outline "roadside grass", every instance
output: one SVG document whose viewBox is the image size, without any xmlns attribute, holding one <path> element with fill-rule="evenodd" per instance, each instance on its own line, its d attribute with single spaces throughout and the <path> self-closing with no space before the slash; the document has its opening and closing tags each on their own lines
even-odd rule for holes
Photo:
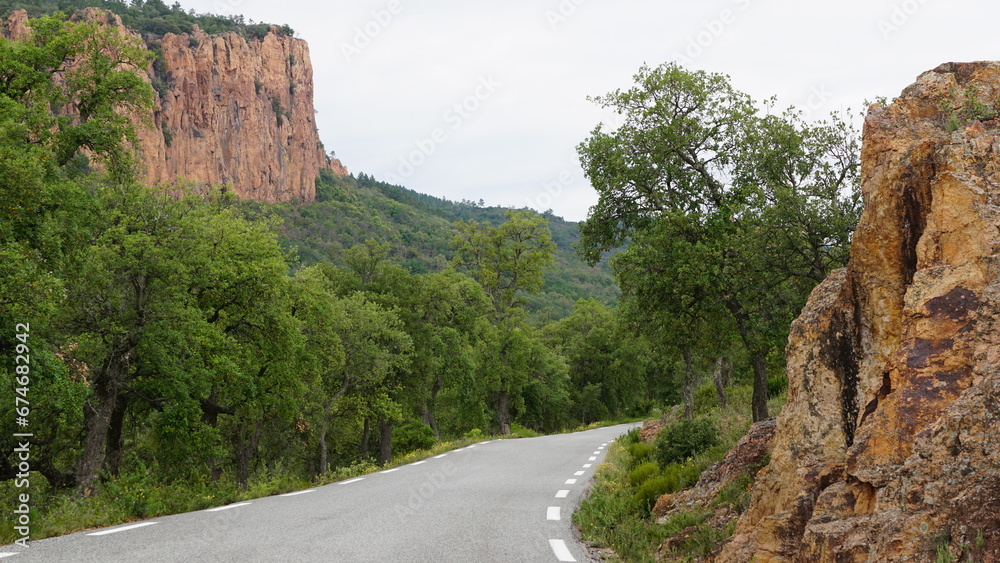
<svg viewBox="0 0 1000 563">
<path fill-rule="evenodd" d="M 515 424 L 510 435 L 493 437 L 475 429 L 459 439 L 437 442 L 432 447 L 411 452 L 394 458 L 389 464 L 381 465 L 367 460 L 333 469 L 311 480 L 277 470 L 267 475 L 259 475 L 252 478 L 244 490 L 237 488 L 232 475 L 224 475 L 217 483 L 205 478 L 200 480 L 165 484 L 157 480 L 151 471 L 137 471 L 124 474 L 104 484 L 96 495 L 83 499 L 70 490 L 54 491 L 42 475 L 34 472 L 30 473 L 30 541 L 88 530 L 119 525 L 145 519 L 206 509 L 330 484 L 409 464 L 488 440 L 535 437 L 541 434 Z M 4 502 L 9 508 L 0 515 L 0 545 L 12 544 L 20 535 L 13 530 L 19 514 L 15 514 L 16 504 Z M 14 481 L 0 482 L 0 498 L 13 500 L 26 490 L 14 488 Z M 621 424 L 621 419 L 582 426 L 565 432 L 572 432 Z"/>
<path fill-rule="evenodd" d="M 655 553 L 666 539 L 690 528 L 686 538 L 675 547 L 669 560 L 684 561 L 708 554 L 721 542 L 726 540 L 735 530 L 735 522 L 722 529 L 706 524 L 712 513 L 707 509 L 694 509 L 672 515 L 662 523 L 657 523 L 649 511 L 659 496 L 693 486 L 703 469 L 722 459 L 750 427 L 750 399 L 753 391 L 748 387 L 729 388 L 729 403 L 724 407 L 714 404 L 701 404 L 697 410 L 699 415 L 711 421 L 717 432 L 715 446 L 706 440 L 702 450 L 680 461 L 664 464 L 657 463 L 658 450 L 665 446 L 641 443 L 635 429 L 609 445 L 607 460 L 598 467 L 593 485 L 573 516 L 573 522 L 581 531 L 583 539 L 595 547 L 610 548 L 614 553 L 610 561 L 646 563 L 657 561 Z M 755 476 L 748 471 L 722 489 L 714 500 L 715 505 L 728 504 L 741 513 L 749 504 L 748 488 Z M 786 398 L 783 393 L 768 403 L 769 412 L 777 415 Z"/>
</svg>

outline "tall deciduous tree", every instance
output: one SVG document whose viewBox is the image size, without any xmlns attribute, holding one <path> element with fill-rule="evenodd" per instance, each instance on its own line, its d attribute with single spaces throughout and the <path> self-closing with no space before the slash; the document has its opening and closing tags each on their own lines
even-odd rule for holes
<svg viewBox="0 0 1000 563">
<path fill-rule="evenodd" d="M 544 218 L 531 212 L 508 210 L 505 214 L 506 222 L 497 227 L 472 221 L 456 223 L 460 234 L 453 243 L 456 249 L 455 264 L 467 269 L 472 277 L 481 284 L 491 303 L 491 326 L 483 330 L 478 352 L 480 370 L 495 404 L 500 432 L 507 435 L 511 429 L 511 402 L 520 400 L 520 391 L 527 382 L 528 365 L 522 340 L 527 337 L 521 323 L 523 312 L 520 306 L 522 293 L 538 291 L 542 287 L 544 270 L 551 262 L 555 247 Z"/>
<path fill-rule="evenodd" d="M 700 326 L 712 327 L 724 313 L 724 323 L 734 327 L 752 360 L 754 378 L 753 419 L 767 418 L 767 353 L 780 345 L 790 319 L 813 284 L 846 260 L 850 234 L 859 214 L 857 140 L 850 126 L 834 117 L 832 123 L 805 124 L 795 112 L 762 116 L 752 98 L 732 87 L 724 75 L 688 71 L 671 62 L 656 68 L 643 67 L 635 77 L 636 86 L 598 98 L 596 102 L 623 115 L 623 125 L 610 133 L 599 125 L 578 149 L 585 171 L 601 198 L 582 227 L 581 252 L 593 263 L 604 252 L 631 241 L 626 251 L 615 257 L 616 275 L 626 298 L 641 303 L 633 309 L 662 315 L 665 323 L 678 322 L 680 335 Z"/>
</svg>

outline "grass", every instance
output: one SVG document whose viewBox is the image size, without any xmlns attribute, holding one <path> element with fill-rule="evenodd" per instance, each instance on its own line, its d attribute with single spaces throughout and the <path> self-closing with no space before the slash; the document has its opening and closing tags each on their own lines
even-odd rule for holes
<svg viewBox="0 0 1000 563">
<path fill-rule="evenodd" d="M 753 391 L 748 387 L 734 387 L 729 390 L 729 402 L 725 408 L 714 404 L 701 412 L 711 419 L 718 431 L 719 444 L 681 462 L 661 466 L 654 462 L 655 455 L 651 445 L 638 442 L 638 432 L 631 432 L 610 445 L 607 459 L 597 470 L 593 486 L 577 511 L 573 515 L 573 521 L 581 530 L 583 539 L 598 547 L 611 548 L 615 555 L 612 561 L 645 562 L 657 561 L 655 553 L 666 539 L 687 530 L 687 535 L 673 547 L 672 560 L 684 561 L 709 554 L 735 531 L 735 520 L 725 527 L 713 526 L 708 521 L 713 513 L 708 509 L 696 509 L 673 514 L 662 523 L 656 523 L 648 511 L 660 495 L 693 485 L 702 470 L 723 457 L 746 432 L 750 425 L 750 399 Z M 720 489 L 712 505 L 730 505 L 738 512 L 745 510 L 750 502 L 749 490 L 756 472 L 752 468 Z M 784 394 L 769 401 L 769 412 L 776 415 L 786 399 Z"/>
</svg>

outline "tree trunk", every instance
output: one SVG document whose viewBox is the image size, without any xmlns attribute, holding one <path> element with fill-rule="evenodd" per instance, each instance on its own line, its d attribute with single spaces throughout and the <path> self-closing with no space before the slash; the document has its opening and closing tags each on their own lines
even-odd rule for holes
<svg viewBox="0 0 1000 563">
<path fill-rule="evenodd" d="M 752 401 L 752 416 L 755 423 L 769 418 L 767 407 L 768 394 L 767 385 L 767 369 L 766 354 L 758 351 L 753 354 L 753 363 L 754 379 Z"/>
<path fill-rule="evenodd" d="M 720 406 L 725 407 L 728 401 L 726 390 L 730 380 L 732 366 L 730 360 L 723 356 L 717 358 L 715 369 L 713 373 L 713 381 L 715 385 L 718 399 Z"/>
<path fill-rule="evenodd" d="M 431 406 L 433 399 L 429 402 L 425 401 L 421 407 L 421 416 L 422 422 L 431 428 L 436 436 L 439 437 L 439 433 L 433 411 Z"/>
<path fill-rule="evenodd" d="M 369 457 L 371 428 L 370 419 L 366 417 L 364 420 L 361 447 L 361 455 L 362 459 L 366 459 Z"/>
<path fill-rule="evenodd" d="M 123 431 L 124 419 L 130 401 L 127 394 L 120 394 L 116 402 L 115 407 L 111 415 L 108 430 L 104 467 L 106 474 L 110 476 L 118 476 L 123 458 L 124 446 L 124 435 Z"/>
<path fill-rule="evenodd" d="M 330 419 L 329 403 L 324 406 L 324 412 L 318 433 L 319 447 L 319 474 L 322 475 L 326 474 L 329 468 L 327 436 Z"/>
<path fill-rule="evenodd" d="M 505 391 L 500 391 L 498 397 L 498 414 L 499 430 L 501 435 L 507 435 L 511 433 L 511 422 L 509 410 L 509 394 Z"/>
<path fill-rule="evenodd" d="M 84 406 L 84 430 L 83 451 L 76 466 L 76 481 L 79 492 L 85 497 L 93 494 L 96 480 L 105 460 L 109 430 L 122 387 L 127 378 L 130 352 L 113 354 L 94 380 L 93 393 Z"/>
<path fill-rule="evenodd" d="M 392 431 L 393 425 L 391 421 L 383 418 L 380 422 L 380 463 L 384 465 L 392 461 L 392 447 L 391 449 Z"/>
<path fill-rule="evenodd" d="M 694 417 L 694 400 L 696 380 L 694 365 L 693 353 L 690 347 L 682 347 L 682 354 L 685 366 L 684 381 L 682 389 L 684 404 L 684 418 L 691 419 Z"/>
<path fill-rule="evenodd" d="M 246 489 L 248 483 L 252 462 L 257 449 L 263 423 L 262 421 L 258 421 L 251 432 L 246 426 L 241 426 L 234 438 L 235 454 L 236 476 L 237 486 L 242 489 Z"/>
</svg>

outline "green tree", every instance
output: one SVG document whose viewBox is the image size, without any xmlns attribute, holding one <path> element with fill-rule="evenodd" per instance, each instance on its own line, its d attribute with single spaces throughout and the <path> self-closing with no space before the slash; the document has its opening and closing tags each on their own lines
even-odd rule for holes
<svg viewBox="0 0 1000 563">
<path fill-rule="evenodd" d="M 615 257 L 616 276 L 626 298 L 638 301 L 633 310 L 661 314 L 664 326 L 677 320 L 681 330 L 712 329 L 720 322 L 734 327 L 754 366 L 753 418 L 767 418 L 767 357 L 787 334 L 788 321 L 803 302 L 809 287 L 846 259 L 850 234 L 859 214 L 857 140 L 850 125 L 834 117 L 832 123 L 805 124 L 794 111 L 761 117 L 752 98 L 732 88 L 724 75 L 688 71 L 671 62 L 656 68 L 643 67 L 635 77 L 635 87 L 597 98 L 598 103 L 623 115 L 623 125 L 608 133 L 599 125 L 578 148 L 584 169 L 601 198 L 582 227 L 581 252 L 593 263 L 604 252 L 631 241 L 627 250 Z"/>
<path fill-rule="evenodd" d="M 520 306 L 522 293 L 538 291 L 542 287 L 544 268 L 551 263 L 555 247 L 543 218 L 533 213 L 508 210 L 505 214 L 507 221 L 496 227 L 471 221 L 457 223 L 459 235 L 454 242 L 456 253 L 454 260 L 457 266 L 467 268 L 471 276 L 480 283 L 491 303 L 491 327 L 484 327 L 477 352 L 479 369 L 496 406 L 499 427 L 502 434 L 511 433 L 511 401 L 521 401 L 520 393 L 527 380 L 528 365 L 525 360 L 524 340 L 527 332 L 522 328 L 523 311 Z"/>
</svg>

